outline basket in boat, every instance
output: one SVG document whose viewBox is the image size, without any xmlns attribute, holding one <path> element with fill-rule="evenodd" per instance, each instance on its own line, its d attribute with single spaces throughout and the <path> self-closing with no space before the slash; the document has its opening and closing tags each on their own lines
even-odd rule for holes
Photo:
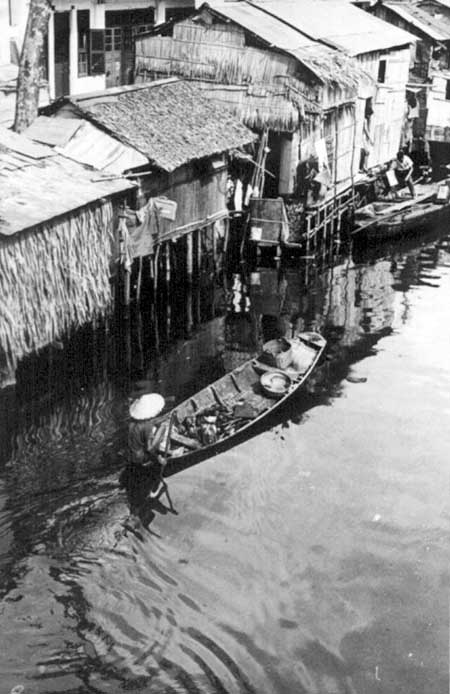
<svg viewBox="0 0 450 694">
<path fill-rule="evenodd" d="M 271 371 L 263 374 L 260 378 L 260 383 L 263 390 L 269 397 L 276 398 L 282 398 L 288 393 L 292 382 L 290 377 L 282 371 Z"/>
<path fill-rule="evenodd" d="M 292 350 L 291 345 L 285 338 L 281 338 L 277 339 L 274 339 L 267 342 L 263 345 L 263 351 L 259 359 L 266 364 L 280 369 L 284 369 L 288 367 L 292 360 Z"/>
</svg>

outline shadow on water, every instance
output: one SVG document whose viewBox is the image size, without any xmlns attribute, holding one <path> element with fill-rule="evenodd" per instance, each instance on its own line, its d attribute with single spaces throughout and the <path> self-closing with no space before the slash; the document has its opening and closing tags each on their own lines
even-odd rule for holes
<svg viewBox="0 0 450 694">
<path fill-rule="evenodd" d="M 302 427 L 314 410 L 331 406 L 347 394 L 348 384 L 364 383 L 357 365 L 384 352 L 385 340 L 411 321 L 414 291 L 440 292 L 440 275 L 450 263 L 450 238 L 434 233 L 417 239 L 367 250 L 355 249 L 323 269 L 313 264 L 243 268 L 185 293 L 173 284 L 169 312 L 161 302 L 155 315 L 146 304 L 115 323 L 86 330 L 21 365 L 16 389 L 1 393 L 0 506 L 0 593 L 3 597 L 5 680 L 9 690 L 26 677 L 36 692 L 97 692 L 130 689 L 149 693 L 196 692 L 381 692 L 406 691 L 401 685 L 403 654 L 385 657 L 391 641 L 378 631 L 376 620 L 360 629 L 367 621 L 358 600 L 363 588 L 355 577 L 339 592 L 342 568 L 333 565 L 333 541 L 322 537 L 309 548 L 307 534 L 326 520 L 327 506 L 306 513 L 309 495 L 315 492 L 312 471 L 292 464 L 302 451 Z M 197 466 L 177 479 L 176 516 L 165 497 L 146 503 L 149 480 L 125 469 L 128 402 L 140 389 L 157 390 L 177 403 L 256 354 L 268 338 L 316 329 L 328 339 L 326 355 L 301 392 L 252 431 L 251 441 L 217 456 L 212 466 Z M 378 674 L 369 652 L 380 648 L 392 683 L 369 679 L 368 669 Z M 138 508 L 141 524 L 116 533 L 125 498 L 132 513 Z M 24 623 L 23 646 L 12 655 L 8 638 L 19 622 Z M 330 638 L 333 631 L 344 635 L 338 646 Z M 344 453 L 339 476 L 349 474 Z M 341 534 L 350 533 L 351 520 L 341 526 Z M 179 470 L 175 465 L 167 471 L 172 481 Z M 261 467 L 252 467 L 253 450 Z M 245 467 L 245 485 L 238 471 Z M 350 424 L 343 434 L 353 436 Z"/>
</svg>

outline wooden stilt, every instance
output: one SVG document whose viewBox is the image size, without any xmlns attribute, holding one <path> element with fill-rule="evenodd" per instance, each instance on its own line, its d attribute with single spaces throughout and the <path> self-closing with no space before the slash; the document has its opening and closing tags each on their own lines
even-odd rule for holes
<svg viewBox="0 0 450 694">
<path fill-rule="evenodd" d="M 309 260 L 308 260 L 310 253 L 310 247 L 311 225 L 311 219 L 310 215 L 307 215 L 306 220 L 306 255 L 307 257 L 305 269 L 305 284 L 308 285 L 309 275 Z"/>
<path fill-rule="evenodd" d="M 225 231 L 224 236 L 223 255 L 224 261 L 224 265 L 226 265 L 227 261 L 227 254 L 228 250 L 229 238 L 230 224 L 229 219 L 225 219 L 224 222 L 224 227 Z"/>
<path fill-rule="evenodd" d="M 171 243 L 169 240 L 165 245 L 165 270 L 166 292 L 166 335 L 169 340 L 170 335 L 171 317 Z"/>
<path fill-rule="evenodd" d="M 126 269 L 124 271 L 124 305 L 127 309 L 128 308 L 130 304 L 130 298 L 131 276 L 131 271 Z"/>
<path fill-rule="evenodd" d="M 214 274 L 216 273 L 217 269 L 217 242 L 215 228 L 214 222 L 210 227 L 212 235 L 212 246 L 213 266 L 213 270 Z"/>
<path fill-rule="evenodd" d="M 196 320 L 199 324 L 201 320 L 201 291 L 200 293 L 201 285 L 202 263 L 202 228 L 197 231 L 197 241 L 196 256 L 197 254 L 196 263 L 197 269 L 196 294 Z"/>
<path fill-rule="evenodd" d="M 140 304 L 141 292 L 142 279 L 143 269 L 143 257 L 141 256 L 140 255 L 139 260 L 138 276 L 137 280 L 136 297 L 136 301 L 138 305 Z"/>
<path fill-rule="evenodd" d="M 186 328 L 188 333 L 192 332 L 193 324 L 192 299 L 193 260 L 193 237 L 192 233 L 188 233 L 186 240 L 186 268 L 187 280 L 186 303 Z"/>
</svg>

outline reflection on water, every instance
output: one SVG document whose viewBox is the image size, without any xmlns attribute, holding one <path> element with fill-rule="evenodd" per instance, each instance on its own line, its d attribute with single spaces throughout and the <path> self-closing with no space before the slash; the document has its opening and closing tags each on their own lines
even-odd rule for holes
<svg viewBox="0 0 450 694">
<path fill-rule="evenodd" d="M 254 268 L 201 288 L 195 297 L 175 293 L 170 313 L 135 315 L 117 331 L 102 329 L 59 352 L 24 365 L 16 394 L 3 392 L 0 407 L 3 434 L 0 444 L 0 585 L 2 620 L 0 645 L 3 691 L 22 685 L 25 692 L 215 692 L 438 694 L 447 690 L 447 606 L 449 516 L 443 480 L 450 440 L 448 428 L 450 370 L 447 357 L 449 338 L 450 238 L 429 238 L 415 245 L 386 247 L 337 259 L 332 267 L 320 271 L 317 267 Z M 168 513 L 164 503 L 154 506 L 150 528 L 127 526 L 125 496 L 116 483 L 123 461 L 128 398 L 137 379 L 179 401 L 254 354 L 268 338 L 307 329 L 320 330 L 328 339 L 327 356 L 299 397 L 247 442 L 169 480 L 178 516 Z M 191 320 L 198 321 L 192 337 L 185 336 Z"/>
</svg>

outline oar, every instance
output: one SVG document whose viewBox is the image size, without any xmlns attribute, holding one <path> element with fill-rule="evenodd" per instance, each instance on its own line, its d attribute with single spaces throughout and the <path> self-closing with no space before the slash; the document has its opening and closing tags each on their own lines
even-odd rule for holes
<svg viewBox="0 0 450 694">
<path fill-rule="evenodd" d="M 164 453 L 163 455 L 164 461 L 161 465 L 162 465 L 160 473 L 160 480 L 169 503 L 170 509 L 173 512 L 175 512 L 169 492 L 167 483 L 163 477 L 163 471 L 168 461 L 169 452 L 170 444 L 170 437 L 173 426 L 173 423 L 176 416 L 176 412 L 177 411 L 173 410 L 170 416 L 168 427 Z"/>
</svg>

